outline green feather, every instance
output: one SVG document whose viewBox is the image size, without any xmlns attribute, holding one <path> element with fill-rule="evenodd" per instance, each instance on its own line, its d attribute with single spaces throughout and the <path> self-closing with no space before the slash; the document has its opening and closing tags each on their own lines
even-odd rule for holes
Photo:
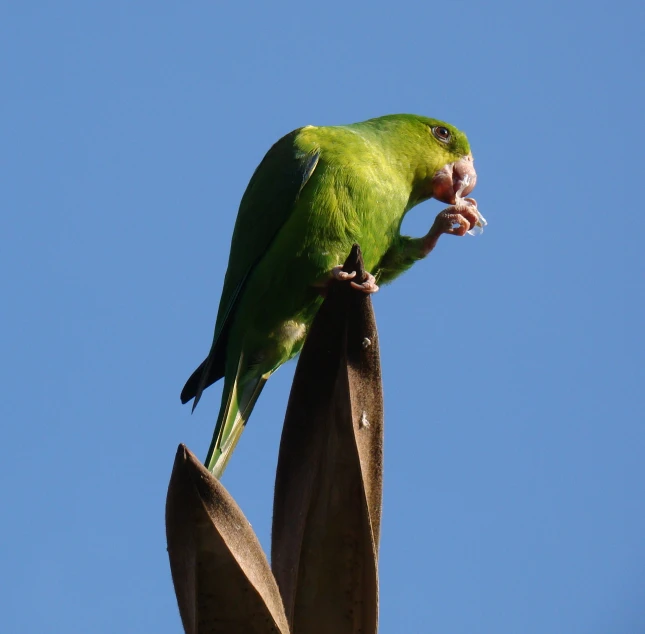
<svg viewBox="0 0 645 634">
<path fill-rule="evenodd" d="M 439 169 L 471 153 L 466 136 L 445 122 L 413 115 L 392 115 L 344 126 L 299 128 L 283 137 L 270 149 L 252 176 L 240 204 L 210 353 L 188 381 L 181 394 L 182 403 L 195 398 L 194 408 L 205 388 L 223 376 L 225 380 L 220 411 L 206 464 L 219 478 L 237 442 L 260 392 L 270 374 L 300 351 L 308 328 L 322 300 L 320 289 L 328 280 L 331 269 L 344 261 L 353 243 L 360 243 L 366 268 L 388 282 L 421 257 L 415 241 L 400 235 L 401 222 L 409 209 L 432 195 L 431 179 Z M 431 131 L 438 125 L 450 130 L 450 142 L 441 142 Z"/>
</svg>

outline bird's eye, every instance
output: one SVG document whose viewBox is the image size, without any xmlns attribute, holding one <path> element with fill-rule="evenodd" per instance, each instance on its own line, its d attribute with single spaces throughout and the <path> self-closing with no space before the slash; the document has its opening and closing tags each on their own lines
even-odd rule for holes
<svg viewBox="0 0 645 634">
<path fill-rule="evenodd" d="M 451 136 L 450 131 L 446 127 L 442 126 L 436 126 L 432 128 L 433 135 L 439 140 L 446 143 L 450 140 Z"/>
</svg>

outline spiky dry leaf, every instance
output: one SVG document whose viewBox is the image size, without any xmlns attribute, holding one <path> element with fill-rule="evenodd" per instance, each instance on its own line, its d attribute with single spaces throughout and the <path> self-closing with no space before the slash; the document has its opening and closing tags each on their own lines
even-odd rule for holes
<svg viewBox="0 0 645 634">
<path fill-rule="evenodd" d="M 288 634 L 289 630 L 278 588 L 262 549 L 249 523 L 233 499 L 217 479 L 213 477 L 184 445 L 179 445 L 167 495 L 166 510 L 166 530 L 171 571 L 183 625 L 186 634 Z"/>
</svg>

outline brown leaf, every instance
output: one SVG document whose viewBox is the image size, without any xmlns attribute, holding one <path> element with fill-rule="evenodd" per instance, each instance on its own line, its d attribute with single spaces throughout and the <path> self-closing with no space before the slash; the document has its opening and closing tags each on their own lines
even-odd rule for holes
<svg viewBox="0 0 645 634">
<path fill-rule="evenodd" d="M 348 282 L 333 284 L 311 327 L 297 367 L 282 434 L 274 500 L 272 564 L 292 630 L 300 634 L 368 634 L 377 632 L 378 612 L 377 556 L 380 526 L 382 483 L 383 406 L 377 332 L 369 296 L 351 288 Z M 360 250 L 356 244 L 343 268 L 347 271 L 358 270 L 357 278 L 363 278 Z"/>
<path fill-rule="evenodd" d="M 261 547 L 250 525 L 237 505 L 220 482 L 211 475 L 184 445 L 179 445 L 169 486 L 166 504 L 166 530 L 171 570 L 184 630 L 188 634 L 222 633 L 229 634 L 288 634 L 289 630 L 278 588 Z"/>
</svg>

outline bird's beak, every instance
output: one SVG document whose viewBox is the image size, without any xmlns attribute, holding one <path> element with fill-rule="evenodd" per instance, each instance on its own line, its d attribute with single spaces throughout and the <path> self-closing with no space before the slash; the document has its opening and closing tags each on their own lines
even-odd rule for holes
<svg viewBox="0 0 645 634">
<path fill-rule="evenodd" d="M 472 155 L 469 154 L 458 161 L 447 165 L 440 170 L 433 176 L 432 183 L 432 196 L 437 199 L 448 204 L 455 204 L 458 198 L 463 198 L 472 192 L 476 184 L 477 176 L 474 166 Z"/>
</svg>

